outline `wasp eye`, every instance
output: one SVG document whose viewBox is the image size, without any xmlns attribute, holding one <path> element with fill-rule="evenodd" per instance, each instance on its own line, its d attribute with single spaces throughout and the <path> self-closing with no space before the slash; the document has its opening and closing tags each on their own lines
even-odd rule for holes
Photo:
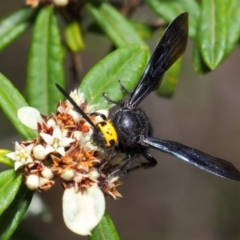
<svg viewBox="0 0 240 240">
<path fill-rule="evenodd" d="M 98 123 L 103 127 L 107 125 L 107 122 L 105 121 Z"/>
</svg>

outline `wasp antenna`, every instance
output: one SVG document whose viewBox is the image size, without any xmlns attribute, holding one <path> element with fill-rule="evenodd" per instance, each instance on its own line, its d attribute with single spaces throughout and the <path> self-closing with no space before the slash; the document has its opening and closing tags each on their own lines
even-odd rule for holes
<svg viewBox="0 0 240 240">
<path fill-rule="evenodd" d="M 95 130 L 99 131 L 99 130 L 89 117 L 88 117 L 86 113 L 83 112 L 83 111 L 76 103 L 69 95 L 61 86 L 56 83 L 57 84 L 55 84 L 58 89 L 66 98 L 73 106 L 76 112 L 77 112 L 82 115 L 85 119 Z"/>
</svg>

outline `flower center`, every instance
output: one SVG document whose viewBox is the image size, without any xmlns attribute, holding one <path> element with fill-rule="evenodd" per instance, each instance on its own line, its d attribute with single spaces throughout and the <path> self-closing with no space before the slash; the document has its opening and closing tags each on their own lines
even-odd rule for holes
<svg viewBox="0 0 240 240">
<path fill-rule="evenodd" d="M 61 143 L 60 139 L 56 138 L 54 138 L 52 145 L 53 148 L 56 149 L 59 147 L 60 147 Z"/>
<path fill-rule="evenodd" d="M 16 157 L 19 161 L 23 162 L 27 162 L 25 161 L 27 160 L 29 156 L 28 155 L 24 150 L 21 150 L 16 152 Z"/>
</svg>

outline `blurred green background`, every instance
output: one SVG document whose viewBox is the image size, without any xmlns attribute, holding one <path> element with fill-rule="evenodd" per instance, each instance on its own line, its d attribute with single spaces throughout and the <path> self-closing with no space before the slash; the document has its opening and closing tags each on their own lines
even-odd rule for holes
<svg viewBox="0 0 240 240">
<path fill-rule="evenodd" d="M 172 240 L 178 239 L 189 240 L 211 240 L 240 239 L 240 183 L 220 178 L 198 169 L 180 160 L 153 150 L 153 155 L 158 161 L 157 168 L 135 172 L 122 179 L 125 184 L 118 188 L 124 198 L 117 201 L 107 198 L 107 208 L 115 224 L 121 238 L 125 240 L 137 239 L 142 240 L 149 239 L 153 240 L 157 239 Z M 154 135 L 161 138 L 177 141 L 206 152 L 210 154 L 230 161 L 240 168 L 240 52 L 237 47 L 227 60 L 214 72 L 201 76 L 194 73 L 191 61 L 192 49 L 192 44 L 189 40 L 188 48 L 184 56 L 178 89 L 173 99 L 165 99 L 157 97 L 153 92 L 141 105 L 150 117 L 155 130 Z M 61 200 L 63 191 L 59 183 L 51 191 L 40 194 L 52 215 L 52 222 L 43 222 L 39 216 L 33 219 L 27 219 L 20 224 L 19 229 L 33 233 L 41 239 L 65 239 L 72 240 L 85 238 L 76 235 L 68 230 L 63 222 Z M 31 32 L 27 32 L 0 54 L 0 71 L 9 79 L 23 92 L 25 83 L 27 58 Z M 106 54 L 109 48 L 109 43 L 105 38 L 93 35 L 86 35 L 86 49 L 82 54 L 83 75 L 102 57 Z M 13 141 L 19 138 L 5 116 L 1 112 L 0 123 L 1 148 L 13 149 Z M 0 19 L 24 4 L 24 1 L 12 1 L 2 0 L 0 4 Z M 156 17 L 148 8 L 140 8 L 135 17 L 147 22 Z M 68 80 L 71 81 L 71 61 L 66 62 L 69 72 Z M 158 36 L 149 42 L 152 47 L 156 44 Z M 34 239 L 32 236 L 27 239 Z"/>
</svg>

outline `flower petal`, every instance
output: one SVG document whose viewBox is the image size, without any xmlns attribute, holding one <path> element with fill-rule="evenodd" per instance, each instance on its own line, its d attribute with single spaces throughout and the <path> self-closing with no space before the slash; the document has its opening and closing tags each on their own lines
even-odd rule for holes
<svg viewBox="0 0 240 240">
<path fill-rule="evenodd" d="M 40 133 L 40 135 L 43 139 L 48 145 L 52 145 L 54 139 L 53 136 L 45 133 Z"/>
<path fill-rule="evenodd" d="M 60 138 L 62 137 L 62 133 L 59 127 L 60 126 L 56 126 L 53 131 L 52 137 L 53 136 L 55 138 L 61 139 Z"/>
<path fill-rule="evenodd" d="M 56 150 L 52 147 L 53 146 L 47 145 L 45 149 L 45 155 L 48 155 L 50 153 L 55 151 Z"/>
<path fill-rule="evenodd" d="M 42 122 L 43 120 L 39 111 L 36 109 L 32 107 L 23 107 L 17 110 L 17 116 L 21 123 L 30 128 L 34 130 L 37 130 L 38 128 L 37 124 L 38 122 Z"/>
<path fill-rule="evenodd" d="M 65 189 L 63 197 L 63 216 L 65 223 L 70 230 L 80 235 L 90 235 L 91 230 L 98 224 L 103 216 L 105 209 L 105 201 L 104 196 L 102 192 L 98 186 L 92 186 L 87 188 L 85 192 L 81 193 L 82 192 L 76 192 L 73 188 Z"/>
<path fill-rule="evenodd" d="M 25 164 L 19 161 L 16 161 L 14 165 L 14 169 L 15 171 L 24 165 Z"/>
<path fill-rule="evenodd" d="M 16 153 L 15 152 L 11 152 L 5 155 L 7 156 L 7 157 L 15 161 L 16 161 Z"/>
<path fill-rule="evenodd" d="M 15 145 L 15 151 L 21 151 L 23 148 L 16 140 Z"/>
<path fill-rule="evenodd" d="M 65 147 L 69 147 L 70 143 L 75 142 L 75 139 L 63 137 L 61 140 L 62 146 Z"/>
<path fill-rule="evenodd" d="M 54 150 L 60 154 L 60 155 L 64 156 L 65 155 L 65 151 L 64 147 L 59 147 L 56 149 Z"/>
<path fill-rule="evenodd" d="M 25 147 L 24 148 L 25 152 L 29 155 L 30 155 L 34 146 L 34 144 L 31 144 Z"/>
</svg>

